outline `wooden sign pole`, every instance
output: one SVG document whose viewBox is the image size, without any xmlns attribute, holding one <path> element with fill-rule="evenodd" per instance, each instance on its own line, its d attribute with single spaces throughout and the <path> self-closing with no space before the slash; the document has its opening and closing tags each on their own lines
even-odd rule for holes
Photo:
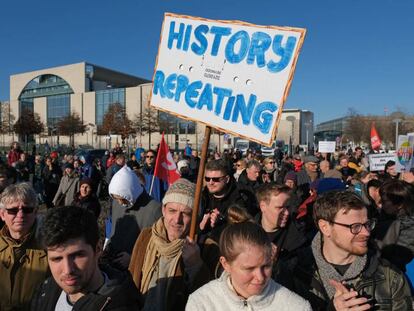
<svg viewBox="0 0 414 311">
<path fill-rule="evenodd" d="M 207 161 L 207 155 L 210 138 L 211 130 L 211 126 L 206 126 L 205 130 L 204 141 L 202 146 L 201 157 L 198 174 L 195 196 L 190 230 L 189 237 L 194 240 L 196 232 L 198 213 L 202 189 L 204 177 L 205 165 Z"/>
</svg>

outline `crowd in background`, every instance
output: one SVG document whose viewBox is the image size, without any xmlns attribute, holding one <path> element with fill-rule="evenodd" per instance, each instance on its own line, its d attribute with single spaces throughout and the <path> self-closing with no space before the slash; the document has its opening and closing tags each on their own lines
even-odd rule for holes
<svg viewBox="0 0 414 311">
<path fill-rule="evenodd" d="M 370 171 L 366 155 L 360 147 L 328 154 L 318 153 L 289 155 L 278 148 L 271 156 L 263 156 L 259 150 L 249 150 L 244 154 L 238 150 L 211 151 L 207 157 L 195 241 L 187 237 L 189 229 L 200 162 L 199 153 L 188 145 L 182 153 L 172 153 L 180 179 L 172 185 L 154 175 L 157 150 L 138 148 L 129 155 L 119 143 L 101 157 L 51 151 L 46 154 L 24 153 L 17 142 L 12 145 L 4 163 L 0 163 L 0 180 L 2 227 L 0 234 L 0 276 L 9 280 L 1 292 L 0 310 L 109 310 L 233 310 L 246 307 L 256 310 L 412 310 L 414 255 L 414 170 L 398 173 L 395 161 L 388 161 L 383 171 Z M 76 285 L 82 281 L 79 272 L 67 272 L 60 280 L 54 267 L 63 255 L 56 255 L 63 246 L 62 254 L 75 239 L 80 239 L 100 255 L 86 268 L 78 270 L 100 274 L 84 281 L 88 289 Z M 91 243 L 85 231 L 96 230 L 100 232 L 98 240 Z M 53 278 L 57 285 L 51 289 L 42 282 Z M 54 239 L 53 230 L 58 230 L 63 237 Z M 130 293 L 130 297 L 118 296 L 119 290 Z M 75 224 L 77 217 L 83 217 L 86 223 Z M 113 274 L 117 285 L 109 286 Z M 45 216 L 45 227 L 37 220 Z M 34 257 L 38 265 L 35 278 Z M 25 264 L 28 271 L 19 272 Z M 42 290 L 48 299 L 41 298 Z M 26 284 L 27 278 L 31 279 L 30 286 Z M 50 238 L 45 240 L 39 232 Z"/>
</svg>

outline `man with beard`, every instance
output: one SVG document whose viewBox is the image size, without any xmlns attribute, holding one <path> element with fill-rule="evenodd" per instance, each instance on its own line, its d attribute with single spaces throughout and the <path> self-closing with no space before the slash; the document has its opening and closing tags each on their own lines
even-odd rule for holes
<svg viewBox="0 0 414 311">
<path fill-rule="evenodd" d="M 256 199 L 250 192 L 239 188 L 233 177 L 229 173 L 229 169 L 225 160 L 219 159 L 221 160 L 211 160 L 206 164 L 205 173 L 205 183 L 206 185 L 202 192 L 200 215 L 202 215 L 202 219 L 200 223 L 200 228 L 202 232 L 202 235 L 208 234 L 214 240 L 218 242 L 219 236 L 222 230 L 227 223 L 227 212 L 229 205 L 236 204 L 240 207 L 246 209 L 252 216 L 257 213 L 254 208 Z"/>
<path fill-rule="evenodd" d="M 120 272 L 108 269 L 99 269 L 98 262 L 101 251 L 98 226 L 95 216 L 88 210 L 76 207 L 62 207 L 49 210 L 42 227 L 43 239 L 47 252 L 49 267 L 53 277 L 45 280 L 32 300 L 32 311 L 74 310 L 139 310 L 138 291 L 133 282 L 131 276 L 128 272 Z"/>
<path fill-rule="evenodd" d="M 319 159 L 314 156 L 306 156 L 304 159 L 304 164 L 299 172 L 297 172 L 297 193 L 300 198 L 302 202 L 309 196 L 310 184 L 314 181 L 320 177 L 319 170 L 318 172 Z"/>
<path fill-rule="evenodd" d="M 368 248 L 368 241 L 372 230 L 375 226 L 375 221 L 368 219 L 367 209 L 358 195 L 345 191 L 329 192 L 317 199 L 314 205 L 314 220 L 319 230 L 310 247 L 300 252 L 295 259 L 291 261 L 284 277 L 279 276 L 278 281 L 297 293 L 310 302 L 314 310 L 369 310 L 373 308 L 383 310 L 412 310 L 412 301 L 409 284 L 401 271 L 380 258 Z"/>
</svg>

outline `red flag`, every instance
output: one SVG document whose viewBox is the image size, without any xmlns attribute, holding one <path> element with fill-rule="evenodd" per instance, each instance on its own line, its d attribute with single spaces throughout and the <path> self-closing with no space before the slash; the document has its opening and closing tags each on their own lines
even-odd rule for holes
<svg viewBox="0 0 414 311">
<path fill-rule="evenodd" d="M 176 170 L 177 168 L 172 156 L 166 143 L 164 139 L 164 134 L 163 132 L 158 152 L 154 172 L 154 176 L 157 176 L 158 178 L 168 182 L 169 186 L 181 177 Z"/>
<path fill-rule="evenodd" d="M 371 138 L 371 148 L 374 150 L 376 150 L 380 148 L 381 146 L 381 141 L 379 136 L 377 132 L 373 121 L 372 123 L 370 136 Z"/>
</svg>

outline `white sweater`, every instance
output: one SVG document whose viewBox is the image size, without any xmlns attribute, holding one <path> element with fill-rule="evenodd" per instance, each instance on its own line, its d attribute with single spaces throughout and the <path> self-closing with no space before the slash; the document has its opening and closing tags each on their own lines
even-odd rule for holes
<svg viewBox="0 0 414 311">
<path fill-rule="evenodd" d="M 186 311 L 208 311 L 221 310 L 225 311 L 238 310 L 248 311 L 249 310 L 271 310 L 286 311 L 290 310 L 297 311 L 311 311 L 312 309 L 309 302 L 271 279 L 269 283 L 260 295 L 252 296 L 245 300 L 236 294 L 232 288 L 230 288 L 228 280 L 229 276 L 225 271 L 220 278 L 209 282 L 190 295 L 186 307 Z"/>
</svg>

